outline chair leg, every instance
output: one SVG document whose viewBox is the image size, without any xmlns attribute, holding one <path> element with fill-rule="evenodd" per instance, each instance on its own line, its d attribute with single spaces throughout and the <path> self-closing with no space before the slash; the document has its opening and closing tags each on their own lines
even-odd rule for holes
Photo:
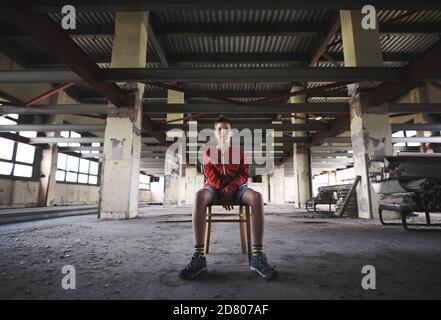
<svg viewBox="0 0 441 320">
<path fill-rule="evenodd" d="M 242 253 L 246 254 L 247 252 L 246 232 L 246 220 L 245 222 L 241 222 L 239 223 L 240 229 L 240 237 L 241 243 Z M 241 220 L 245 220 L 246 218 L 246 214 L 245 207 L 242 205 L 241 204 L 239 211 L 239 219 Z"/>
<path fill-rule="evenodd" d="M 205 244 L 204 246 L 205 250 L 205 254 L 207 254 L 209 253 L 209 249 L 211 230 L 211 223 L 212 215 L 211 217 L 212 211 L 212 210 L 211 206 L 208 206 L 206 212 L 206 221 L 205 240 Z"/>
<path fill-rule="evenodd" d="M 251 233 L 250 226 L 251 228 L 250 217 L 250 207 L 248 206 L 245 207 L 246 213 L 246 224 L 247 242 L 247 251 L 249 264 L 251 264 L 251 255 L 252 251 L 251 246 Z"/>
</svg>

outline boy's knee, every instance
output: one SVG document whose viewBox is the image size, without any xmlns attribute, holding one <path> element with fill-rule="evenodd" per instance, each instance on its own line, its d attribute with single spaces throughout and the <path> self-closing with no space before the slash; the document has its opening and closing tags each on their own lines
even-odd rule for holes
<svg viewBox="0 0 441 320">
<path fill-rule="evenodd" d="M 195 195 L 195 202 L 200 203 L 206 203 L 209 199 L 208 197 L 210 196 L 208 191 L 205 189 L 201 189 L 197 191 Z"/>
<path fill-rule="evenodd" d="M 262 202 L 263 198 L 262 196 L 261 193 L 257 192 L 254 192 L 253 197 L 253 199 L 255 203 L 260 205 L 263 201 Z"/>
</svg>

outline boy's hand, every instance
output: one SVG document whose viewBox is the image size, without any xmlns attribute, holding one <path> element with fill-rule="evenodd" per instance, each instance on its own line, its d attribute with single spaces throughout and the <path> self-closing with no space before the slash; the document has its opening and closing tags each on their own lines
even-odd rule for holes
<svg viewBox="0 0 441 320">
<path fill-rule="evenodd" d="M 221 192 L 220 196 L 221 194 L 222 205 L 225 209 L 229 211 L 233 209 L 233 204 L 232 206 L 234 192 L 233 192 L 227 187 L 225 187 Z"/>
</svg>

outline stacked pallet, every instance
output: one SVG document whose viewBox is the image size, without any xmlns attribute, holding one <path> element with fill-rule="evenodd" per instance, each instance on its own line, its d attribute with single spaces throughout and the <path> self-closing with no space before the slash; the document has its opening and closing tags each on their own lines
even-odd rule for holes
<svg viewBox="0 0 441 320">
<path fill-rule="evenodd" d="M 397 178 L 401 180 L 407 179 L 430 178 L 428 177 L 441 179 L 441 159 L 439 156 L 435 156 L 431 157 L 426 155 L 427 156 L 394 156 L 386 157 L 385 162 L 386 168 L 389 173 L 390 178 Z"/>
<path fill-rule="evenodd" d="M 352 184 L 346 184 L 342 185 L 338 185 L 334 187 L 336 187 L 337 197 L 336 208 L 336 212 L 340 212 L 341 209 L 343 205 L 347 195 L 349 192 L 352 186 Z M 354 218 L 358 217 L 358 211 L 357 198 L 355 195 L 349 199 L 349 202 L 345 210 L 345 216 L 349 217 Z"/>
<path fill-rule="evenodd" d="M 404 180 L 400 182 L 404 189 L 415 194 L 414 199 L 417 207 L 422 209 L 426 209 L 431 212 L 441 212 L 441 179 L 437 178 L 422 178 L 420 179 Z"/>
<path fill-rule="evenodd" d="M 388 200 L 404 204 L 409 204 L 416 211 L 420 211 L 441 212 L 441 157 L 424 154 L 424 156 L 408 156 L 386 157 L 385 162 L 385 170 L 388 174 L 390 179 L 397 179 L 399 183 L 408 194 L 403 193 L 392 195 L 395 199 Z"/>
<path fill-rule="evenodd" d="M 322 187 L 318 187 L 318 193 L 317 197 L 314 198 L 314 202 L 316 203 L 329 204 L 335 204 L 337 199 L 336 200 L 336 195 L 335 186 L 326 186 Z"/>
</svg>

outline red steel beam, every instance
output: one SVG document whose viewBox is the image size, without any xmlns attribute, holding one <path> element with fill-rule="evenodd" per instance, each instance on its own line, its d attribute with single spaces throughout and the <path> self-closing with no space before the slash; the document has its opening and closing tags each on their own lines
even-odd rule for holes
<svg viewBox="0 0 441 320">
<path fill-rule="evenodd" d="M 0 1 L 0 13 L 7 19 L 14 23 L 26 33 L 30 35 L 45 47 L 61 61 L 115 105 L 118 107 L 124 107 L 123 99 L 124 93 L 116 84 L 103 82 L 97 76 L 100 68 L 87 56 L 69 36 L 65 34 L 59 26 L 47 16 L 34 14 L 22 7 L 19 7 L 7 1 Z"/>
<path fill-rule="evenodd" d="M 57 93 L 66 89 L 74 85 L 76 83 L 65 83 L 67 84 L 62 84 L 28 101 L 24 103 L 24 106 L 29 107 L 42 101 Z"/>
<path fill-rule="evenodd" d="M 336 35 L 340 28 L 340 19 L 337 14 L 333 22 L 330 27 L 328 32 L 325 37 L 322 38 L 321 41 L 315 50 L 310 61 L 308 65 L 313 68 L 319 61 L 322 55 L 327 51 L 329 43 L 330 43 L 332 39 L 334 39 Z"/>
<path fill-rule="evenodd" d="M 47 16 L 34 14 L 27 9 L 16 5 L 6 0 L 0 1 L 0 15 L 15 24 L 45 47 L 55 56 L 77 74 L 85 81 L 117 107 L 125 107 L 124 97 L 126 93 L 114 83 L 107 82 L 102 80 L 98 76 L 100 69 L 94 61 L 65 33 L 62 30 L 56 23 Z M 143 117 L 142 127 L 158 140 L 161 144 L 166 144 L 166 139 L 165 134 L 149 117 Z"/>
<path fill-rule="evenodd" d="M 441 56 L 441 41 L 438 41 L 432 48 L 425 52 L 417 59 L 411 62 L 404 68 L 403 73 L 405 81 L 397 82 L 385 82 L 376 88 L 373 93 L 373 105 L 380 105 L 394 99 L 398 98 L 404 94 L 405 94 L 415 87 L 421 79 L 428 75 L 441 71 L 441 64 L 439 60 Z"/>
<path fill-rule="evenodd" d="M 441 65 L 438 60 L 441 55 L 441 41 L 438 41 L 434 46 L 404 68 L 404 74 L 407 79 L 406 81 L 396 82 L 386 82 L 377 87 L 373 93 L 373 105 L 381 105 L 406 93 L 418 84 L 421 79 L 430 74 L 441 71 Z M 329 130 L 318 132 L 311 136 L 311 141 L 307 144 L 303 145 L 302 150 L 305 150 L 320 143 L 325 139 L 336 134 L 340 131 L 344 130 L 348 125 L 350 121 L 349 110 L 348 113 L 341 115 L 332 121 L 329 126 Z M 292 156 L 294 152 L 290 152 L 288 155 L 280 159 L 279 164 L 282 164 Z"/>
</svg>

